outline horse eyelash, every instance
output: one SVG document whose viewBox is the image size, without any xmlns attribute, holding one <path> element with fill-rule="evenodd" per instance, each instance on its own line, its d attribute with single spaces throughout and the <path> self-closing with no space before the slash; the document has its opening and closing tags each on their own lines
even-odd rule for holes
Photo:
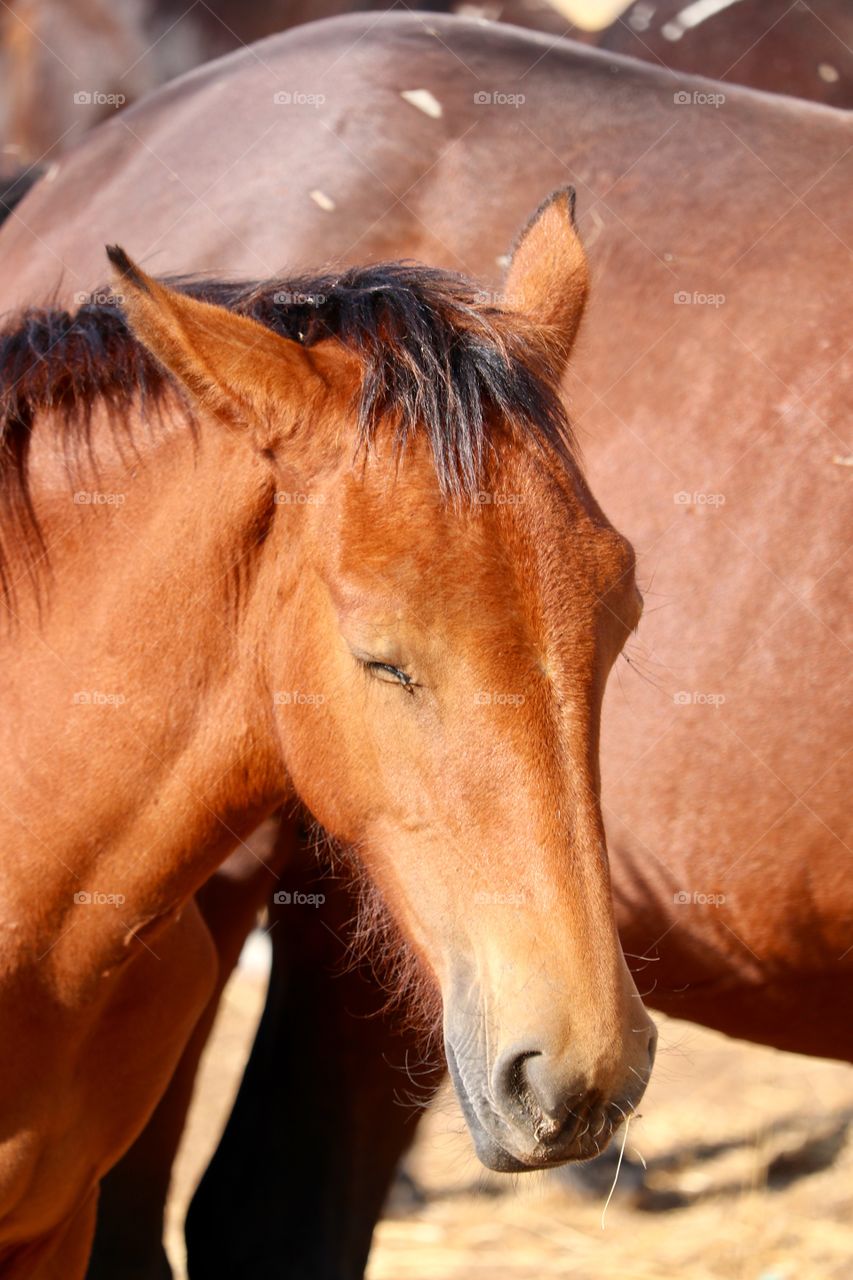
<svg viewBox="0 0 853 1280">
<path fill-rule="evenodd" d="M 371 660 L 364 660 L 362 664 L 366 670 L 383 670 L 395 676 L 401 685 L 407 692 L 411 694 L 417 686 L 411 677 L 405 672 L 398 668 L 390 664 Z"/>
</svg>

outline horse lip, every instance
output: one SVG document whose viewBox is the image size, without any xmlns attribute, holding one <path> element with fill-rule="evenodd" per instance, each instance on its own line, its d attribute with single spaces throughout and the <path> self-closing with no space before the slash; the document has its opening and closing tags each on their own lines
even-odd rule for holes
<svg viewBox="0 0 853 1280">
<path fill-rule="evenodd" d="M 538 1140 L 531 1151 L 523 1156 L 514 1154 L 485 1125 L 464 1085 L 452 1044 L 448 1040 L 445 1044 L 449 1073 L 479 1160 L 487 1168 L 495 1172 L 508 1173 L 533 1172 L 591 1158 L 595 1151 L 585 1152 L 579 1143 L 574 1150 L 580 1121 L 574 1126 L 570 1135 L 565 1135 L 559 1153 L 548 1153 Z"/>
<path fill-rule="evenodd" d="M 529 1168 L 509 1152 L 489 1133 L 476 1111 L 473 1103 L 463 1082 L 455 1051 L 448 1038 L 445 1042 L 445 1051 L 451 1080 L 473 1142 L 478 1159 L 487 1168 L 496 1172 L 519 1172 Z"/>
</svg>

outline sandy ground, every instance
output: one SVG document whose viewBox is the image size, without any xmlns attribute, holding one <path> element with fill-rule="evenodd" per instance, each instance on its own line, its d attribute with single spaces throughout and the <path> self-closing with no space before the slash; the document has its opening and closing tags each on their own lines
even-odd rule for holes
<svg viewBox="0 0 853 1280">
<path fill-rule="evenodd" d="M 749 1046 L 683 1023 L 660 1019 L 661 1041 L 654 1081 L 628 1136 L 624 1168 L 602 1226 L 602 1212 L 613 1170 L 602 1170 L 600 1188 L 590 1194 L 561 1173 L 508 1179 L 487 1173 L 476 1163 L 452 1094 L 440 1096 L 422 1128 L 408 1167 L 426 1196 L 424 1205 L 393 1204 L 377 1231 L 368 1280 L 541 1280 L 553 1276 L 598 1280 L 847 1280 L 853 1273 L 853 1071 L 843 1065 Z M 167 1236 L 177 1276 L 183 1280 L 181 1225 L 188 1197 L 224 1122 L 263 1000 L 263 977 L 258 965 L 249 965 L 232 979 L 205 1061 L 176 1175 Z M 642 1175 L 640 1154 L 649 1166 Z"/>
</svg>

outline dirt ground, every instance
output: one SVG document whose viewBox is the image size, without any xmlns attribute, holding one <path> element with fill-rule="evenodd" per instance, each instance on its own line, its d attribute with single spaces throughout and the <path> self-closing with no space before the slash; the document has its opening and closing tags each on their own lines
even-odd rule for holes
<svg viewBox="0 0 853 1280">
<path fill-rule="evenodd" d="M 423 1204 L 393 1202 L 377 1231 L 368 1280 L 541 1280 L 554 1276 L 590 1280 L 848 1280 L 853 1272 L 853 1072 L 846 1066 L 746 1045 L 683 1023 L 658 1018 L 661 1034 L 655 1077 L 642 1106 L 642 1118 L 631 1122 L 622 1173 L 602 1226 L 602 1212 L 614 1171 L 602 1170 L 600 1188 L 585 1191 L 566 1172 L 509 1179 L 487 1173 L 477 1164 L 451 1093 L 441 1095 L 423 1126 L 407 1167 L 426 1198 Z M 221 1130 L 263 1001 L 263 964 L 251 959 L 232 979 L 205 1061 L 176 1175 L 167 1236 L 177 1276 L 184 1280 L 181 1227 L 187 1200 Z"/>
</svg>

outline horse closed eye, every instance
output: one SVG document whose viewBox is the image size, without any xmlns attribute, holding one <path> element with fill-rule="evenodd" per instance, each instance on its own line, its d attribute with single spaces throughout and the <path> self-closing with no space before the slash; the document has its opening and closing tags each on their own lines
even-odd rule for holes
<svg viewBox="0 0 853 1280">
<path fill-rule="evenodd" d="M 389 683 L 398 683 L 411 692 L 415 686 L 411 677 L 407 673 L 392 665 L 376 661 L 369 661 L 363 664 L 376 678 Z"/>
</svg>

